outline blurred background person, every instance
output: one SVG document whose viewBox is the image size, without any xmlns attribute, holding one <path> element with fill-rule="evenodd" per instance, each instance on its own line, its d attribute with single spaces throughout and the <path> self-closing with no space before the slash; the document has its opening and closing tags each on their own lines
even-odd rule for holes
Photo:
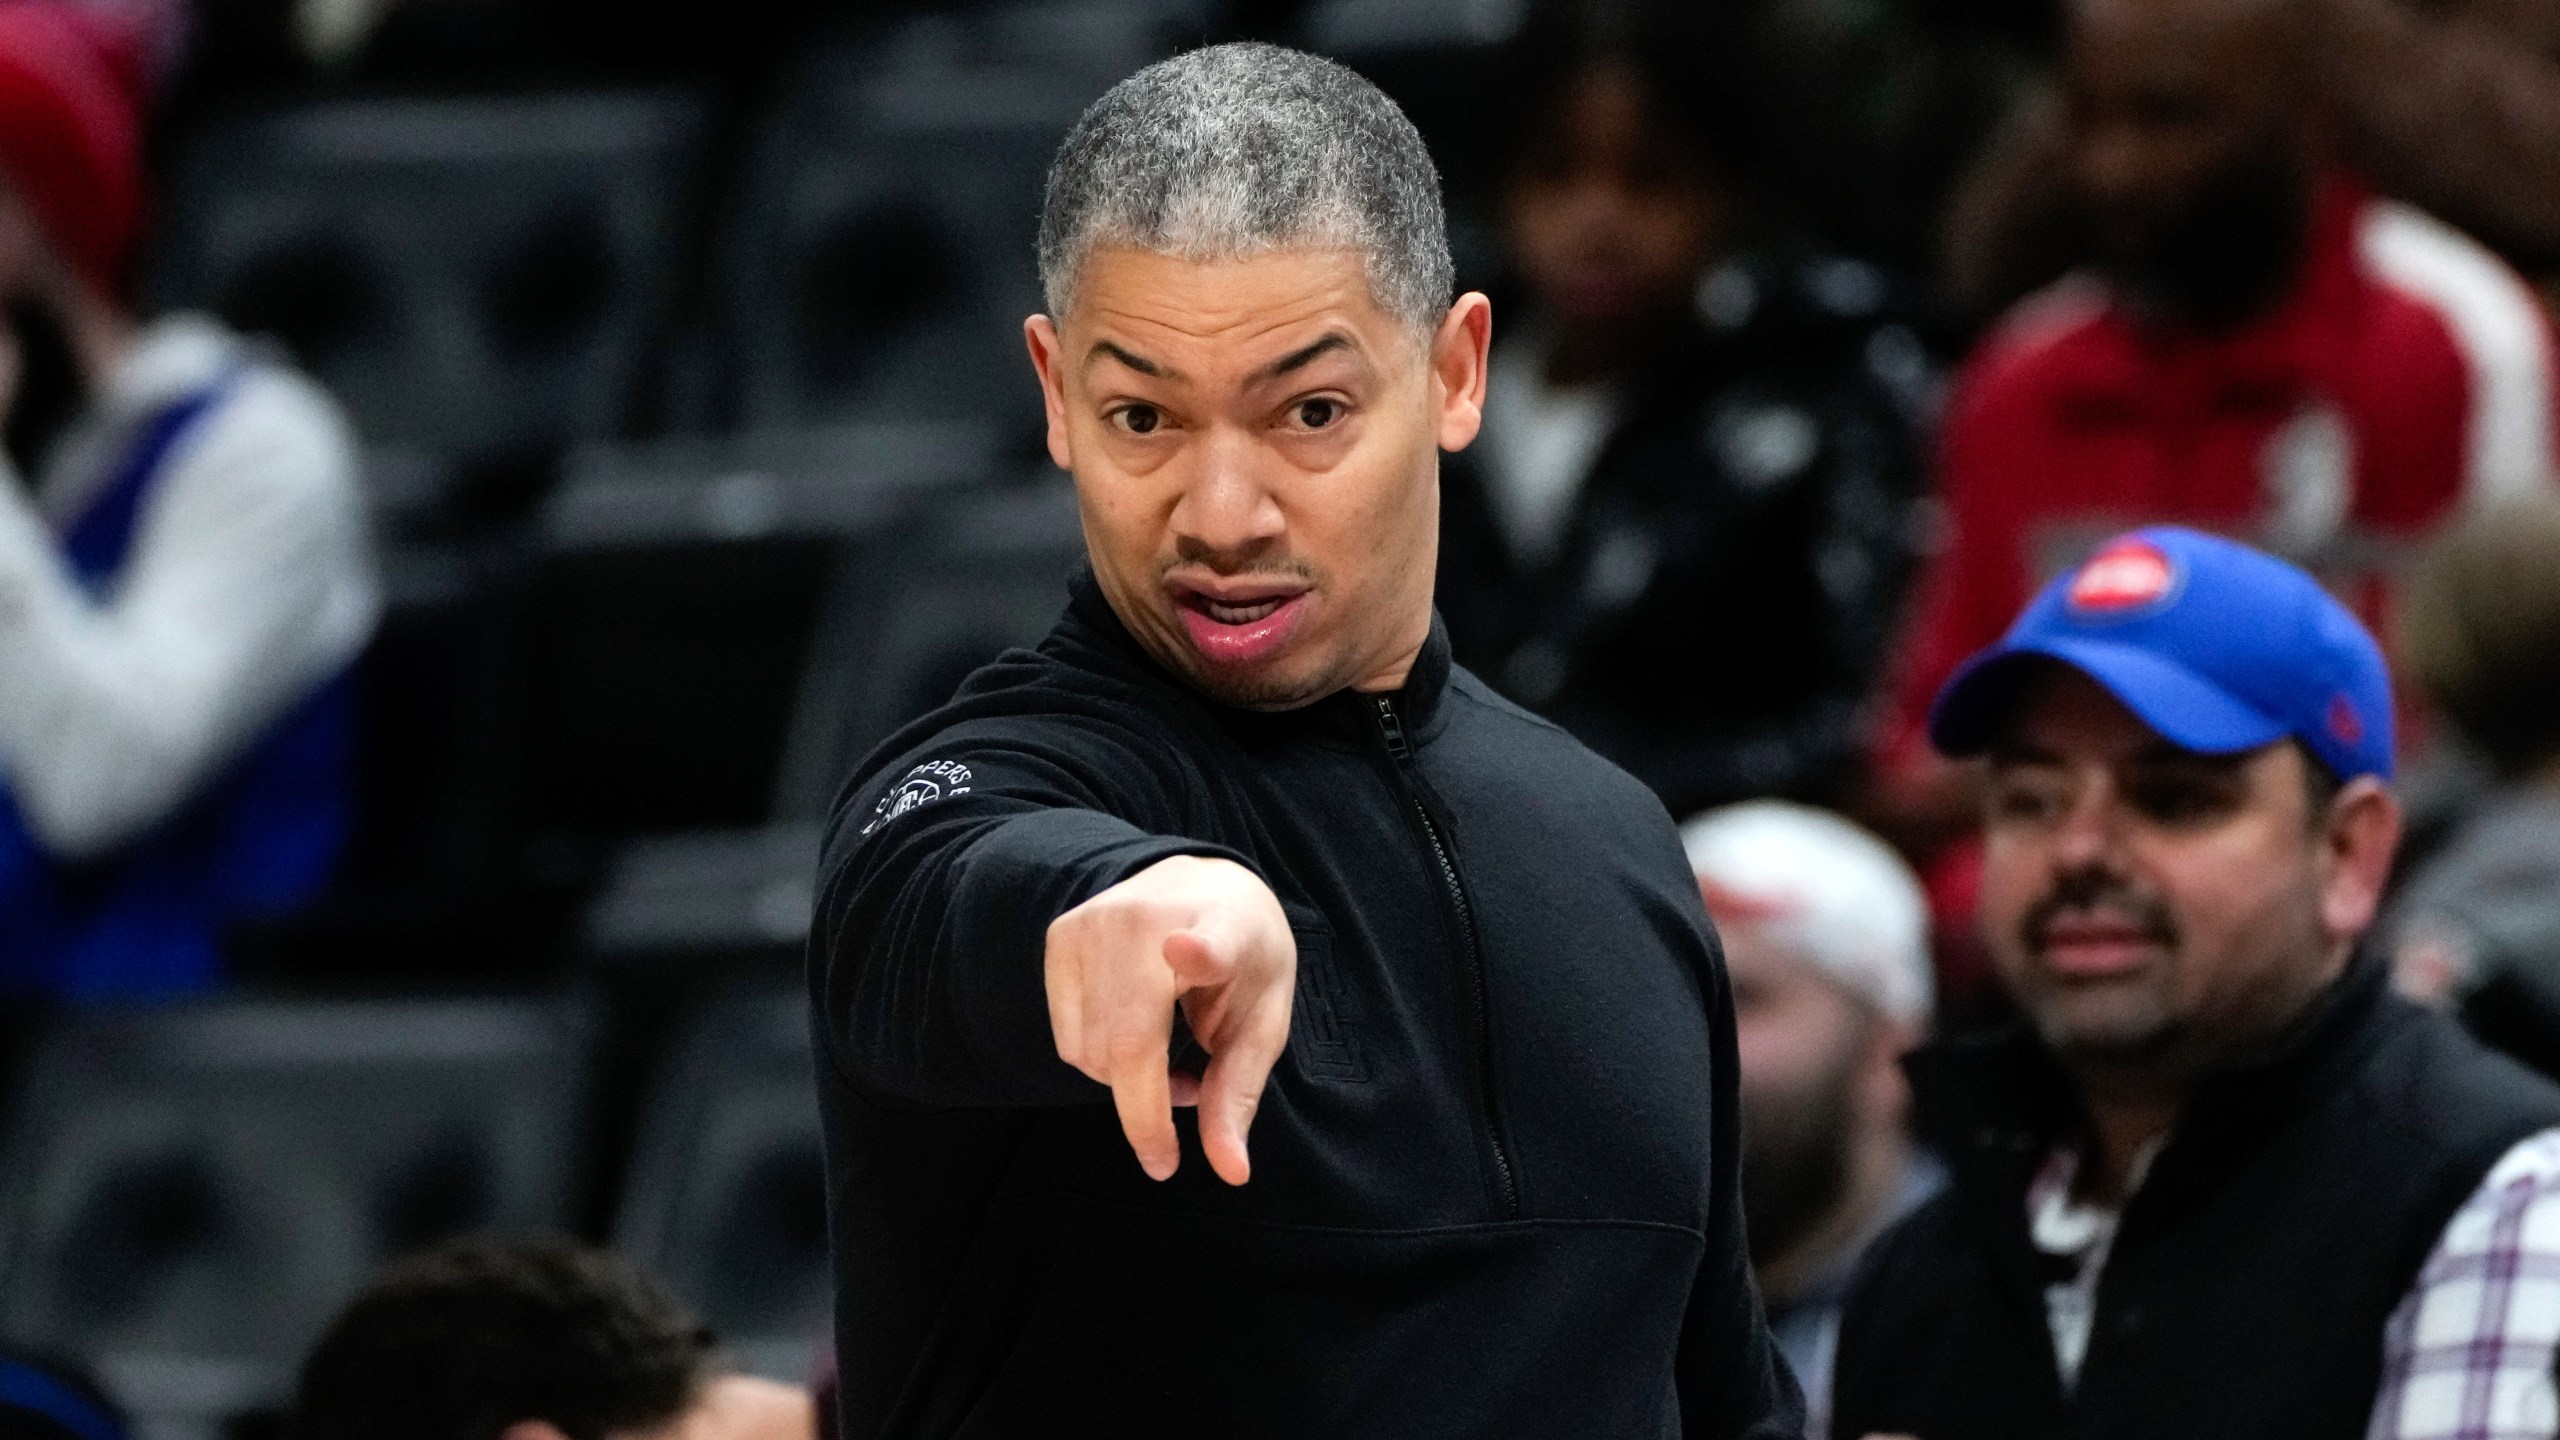
<svg viewBox="0 0 2560 1440">
<path fill-rule="evenodd" d="M 305 1360 L 287 1434 L 294 1440 L 749 1440 L 814 1440 L 816 1421 L 808 1392 L 730 1370 L 711 1332 L 649 1279 L 613 1253 L 550 1239 L 471 1239 L 451 1242 L 387 1269 L 348 1304 Z"/>
<path fill-rule="evenodd" d="M 2383 610 L 2391 557 L 2459 505 L 2547 485 L 2553 456 L 2550 329 L 2526 284 L 2481 246 L 2402 204 L 2377 200 L 2340 161 L 2324 130 L 2305 10 L 2284 0 L 2077 0 L 2070 8 L 2064 74 L 2070 183 L 2098 248 L 2092 267 L 2019 306 L 1965 364 L 1938 443 L 1941 546 L 1926 566 L 1896 661 L 1882 744 L 1887 810 L 1957 825 L 1966 808 L 1920 736 L 1928 702 L 1962 658 L 1997 637 L 2038 581 L 2083 557 L 2096 539 L 2127 524 L 2166 519 L 2246 536 L 2315 568 L 2371 617 Z M 1943 902 L 1962 909 L 1962 872 L 1939 871 Z"/>
<path fill-rule="evenodd" d="M 0 1440 L 124 1440 L 129 1432 L 124 1416 L 113 1402 L 83 1370 L 57 1358 L 0 1346 Z"/>
<path fill-rule="evenodd" d="M 1856 1263 L 1871 1239 L 1943 1185 L 1943 1170 L 1910 1139 L 1908 1086 L 1900 1059 L 1926 1036 L 1932 991 L 1925 897 L 1909 868 L 1884 842 L 1833 814 L 1784 802 L 1756 800 L 1701 815 L 1683 826 L 1683 841 L 1722 942 L 1732 985 L 1742 1106 L 1743 1202 L 1754 1266 L 1774 1334 L 1807 1396 L 1810 1436 L 1824 1435 L 1839 1315 Z"/>
<path fill-rule="evenodd" d="M 1534 22 L 1516 43 L 1502 105 L 1517 118 L 1497 202 L 1513 286 L 1502 292 L 1484 439 L 1443 468 L 1440 604 L 1461 662 L 1645 780 L 1676 813 L 1763 794 L 1818 795 L 1842 783 L 1905 575 L 1929 362 L 1880 272 L 1852 260 L 1803 252 L 1753 200 L 1742 66 L 1711 28 L 1654 10 L 1607 20 Z"/>
<path fill-rule="evenodd" d="M 273 356 L 199 314 L 143 323 L 123 297 L 143 207 L 140 43 L 97 11 L 49 0 L 0 3 L 0 296 L 14 325 L 0 344 L 0 403 L 6 403 L 9 469 L 0 486 L 0 991 L 92 1001 L 198 991 L 217 978 L 222 927 L 306 901 L 323 884 L 349 823 L 347 670 L 374 626 L 378 600 L 351 440 L 332 402 Z"/>
<path fill-rule="evenodd" d="M 2414 570 L 2399 619 L 2399 654 L 2410 678 L 2495 778 L 2490 791 L 2474 800 L 2441 847 L 2410 873 L 2387 920 L 2383 940 L 2403 992 L 2458 1008 L 2481 1035 L 2549 1073 L 2560 1073 L 2560 496 L 2537 494 L 2484 509 L 2439 536 Z"/>
</svg>

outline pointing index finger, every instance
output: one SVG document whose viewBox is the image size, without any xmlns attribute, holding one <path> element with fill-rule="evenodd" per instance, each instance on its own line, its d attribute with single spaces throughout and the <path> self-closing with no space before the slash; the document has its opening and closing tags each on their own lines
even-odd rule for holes
<svg viewBox="0 0 2560 1440">
<path fill-rule="evenodd" d="M 1115 1045 L 1110 1076 L 1114 1102 L 1125 1134 L 1144 1171 L 1158 1182 L 1172 1177 L 1180 1163 L 1180 1143 L 1173 1122 L 1166 1035 L 1158 1035 L 1153 1045 Z"/>
</svg>

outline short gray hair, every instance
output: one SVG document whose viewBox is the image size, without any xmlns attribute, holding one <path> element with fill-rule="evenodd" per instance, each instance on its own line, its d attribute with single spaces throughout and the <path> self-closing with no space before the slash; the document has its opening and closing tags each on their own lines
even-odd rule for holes
<svg viewBox="0 0 2560 1440">
<path fill-rule="evenodd" d="M 1359 251 L 1374 298 L 1387 310 L 1429 334 L 1451 302 L 1454 280 L 1438 174 L 1418 133 L 1400 109 L 1372 83 L 1337 63 L 1279 46 L 1248 42 L 1206 47 L 1154 64 L 1123 80 L 1088 108 L 1068 133 L 1049 169 L 1038 241 L 1041 280 L 1052 315 L 1064 316 L 1085 260 L 1096 246 L 1124 246 L 1196 260 L 1226 259 L 1283 248 L 1324 247 Z"/>
</svg>

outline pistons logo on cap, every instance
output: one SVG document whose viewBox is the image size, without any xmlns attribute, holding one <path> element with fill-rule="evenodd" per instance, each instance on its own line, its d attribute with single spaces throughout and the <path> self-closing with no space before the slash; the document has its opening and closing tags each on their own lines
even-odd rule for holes
<svg viewBox="0 0 2560 1440">
<path fill-rule="evenodd" d="M 2071 581 L 2066 594 L 2066 603 L 2074 613 L 2112 619 L 2157 608 L 2173 596 L 2179 576 L 2175 562 L 2161 547 L 2146 539 L 2128 536 L 2108 544 L 2085 562 Z"/>
</svg>

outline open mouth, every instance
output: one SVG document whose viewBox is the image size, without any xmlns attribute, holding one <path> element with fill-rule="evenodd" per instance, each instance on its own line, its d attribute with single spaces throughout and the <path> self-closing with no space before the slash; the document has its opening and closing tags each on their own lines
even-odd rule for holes
<svg viewBox="0 0 2560 1440">
<path fill-rule="evenodd" d="M 1296 632 L 1308 592 L 1304 587 L 1234 586 L 1219 593 L 1177 584 L 1170 589 L 1185 629 L 1201 657 L 1221 665 L 1247 664 L 1267 659 L 1286 647 Z"/>
<path fill-rule="evenodd" d="M 1286 597 L 1275 597 L 1253 602 L 1224 602 L 1204 596 L 1197 596 L 1197 604 L 1202 613 L 1221 624 L 1233 626 L 1246 625 L 1266 618 L 1277 611 L 1286 601 Z"/>
</svg>

